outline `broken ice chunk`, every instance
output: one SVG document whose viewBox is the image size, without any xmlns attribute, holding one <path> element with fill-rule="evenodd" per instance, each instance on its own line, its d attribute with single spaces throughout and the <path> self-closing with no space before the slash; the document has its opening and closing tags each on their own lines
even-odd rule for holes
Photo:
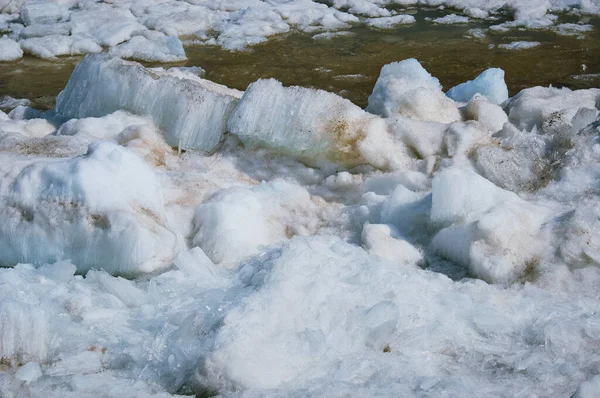
<svg viewBox="0 0 600 398">
<path fill-rule="evenodd" d="M 458 85 L 450 89 L 445 95 L 459 102 L 469 102 L 475 94 L 480 94 L 486 97 L 492 104 L 500 104 L 508 99 L 508 89 L 504 79 L 505 72 L 499 68 L 491 68 L 486 70 L 474 79 Z"/>
<path fill-rule="evenodd" d="M 597 114 L 596 110 L 598 98 L 600 98 L 600 89 L 577 90 L 573 91 L 567 88 L 534 87 L 523 90 L 509 100 L 505 107 L 508 113 L 510 121 L 520 129 L 531 130 L 535 127 L 542 128 L 544 132 L 553 134 L 562 129 L 570 130 L 574 118 L 577 125 L 582 121 L 575 117 L 581 108 L 586 108 Z"/>
<path fill-rule="evenodd" d="M 194 220 L 194 229 L 193 244 L 199 246 L 214 263 L 229 268 L 234 268 L 240 260 L 259 252 L 259 247 L 269 245 L 285 238 L 298 234 L 303 235 L 315 230 L 318 223 L 318 207 L 311 200 L 309 193 L 303 187 L 277 179 L 252 188 L 234 187 L 219 192 L 197 208 Z"/>
<path fill-rule="evenodd" d="M 226 129 L 227 119 L 242 93 L 240 92 L 195 76 L 184 77 L 183 73 L 175 76 L 168 71 L 158 68 L 148 69 L 137 63 L 111 57 L 105 54 L 85 57 L 75 69 L 65 88 L 58 96 L 56 109 L 57 113 L 74 118 L 105 116 L 118 110 L 126 110 L 135 114 L 150 116 L 158 127 L 162 130 L 169 145 L 187 150 L 214 151 Z"/>
<path fill-rule="evenodd" d="M 0 358 L 13 362 L 43 361 L 47 359 L 50 341 L 48 316 L 42 309 L 31 305 L 18 302 L 5 302 L 0 305 Z"/>
<path fill-rule="evenodd" d="M 81 36 L 69 36 L 54 34 L 43 37 L 33 37 L 21 41 L 21 46 L 24 51 L 38 57 L 46 59 L 54 59 L 58 56 L 67 55 L 71 55 L 102 52 L 102 48 L 94 41 L 88 38 Z"/>
<path fill-rule="evenodd" d="M 419 250 L 403 238 L 398 230 L 394 226 L 387 224 L 366 224 L 363 229 L 361 237 L 363 246 L 371 253 L 392 262 L 404 265 L 415 265 L 423 261 L 423 255 Z"/>
<path fill-rule="evenodd" d="M 21 18 L 26 26 L 37 24 L 51 24 L 67 18 L 68 14 L 68 11 L 62 8 L 54 1 L 42 0 L 30 0 L 25 2 L 21 8 Z"/>
<path fill-rule="evenodd" d="M 141 36 L 132 37 L 130 40 L 115 47 L 110 49 L 110 54 L 123 58 L 152 62 L 170 62 L 185 61 L 187 58 L 181 41 L 178 37 L 164 35 L 160 32 L 150 31 L 144 31 Z"/>
<path fill-rule="evenodd" d="M 0 61 L 10 61 L 18 59 L 23 57 L 23 52 L 19 44 L 15 41 L 5 36 L 0 38 Z"/>
<path fill-rule="evenodd" d="M 462 119 L 454 102 L 443 94 L 439 80 L 428 73 L 415 58 L 388 64 L 383 67 L 372 93 L 369 97 L 367 111 L 385 117 L 401 115 L 417 120 L 448 123 Z"/>
<path fill-rule="evenodd" d="M 454 223 L 469 221 L 473 215 L 489 211 L 495 206 L 507 200 L 515 200 L 519 198 L 512 192 L 503 190 L 484 178 L 472 171 L 455 168 L 451 168 L 439 172 L 432 181 L 432 199 L 431 222 L 447 225 Z"/>
<path fill-rule="evenodd" d="M 487 127 L 493 132 L 497 132 L 503 128 L 504 124 L 508 121 L 508 117 L 504 111 L 499 105 L 489 102 L 487 98 L 479 94 L 475 94 L 471 99 L 465 109 L 467 117 L 479 121 Z"/>
<path fill-rule="evenodd" d="M 546 251 L 548 238 L 544 234 L 543 224 L 551 218 L 549 209 L 527 202 L 513 193 L 503 190 L 472 171 L 459 169 L 447 169 L 437 175 L 433 181 L 433 192 L 431 216 L 432 221 L 451 225 L 436 234 L 431 244 L 432 249 L 439 254 L 468 268 L 472 275 L 491 283 L 511 283 L 525 274 Z"/>
<path fill-rule="evenodd" d="M 166 217 L 159 182 L 152 169 L 139 157 L 125 148 L 109 142 L 97 142 L 91 145 L 86 155 L 64 160 L 38 160 L 26 167 L 11 181 L 7 181 L 0 204 L 0 266 L 13 266 L 19 263 L 29 263 L 38 265 L 71 259 L 80 273 L 92 268 L 101 269 L 114 274 L 134 275 L 145 272 L 150 272 L 168 265 L 175 251 L 177 240 L 166 224 Z"/>
<path fill-rule="evenodd" d="M 261 79 L 249 86 L 239 104 L 231 116 L 228 125 L 230 131 L 238 136 L 245 145 L 252 147 L 262 146 L 315 161 L 326 160 L 349 165 L 368 163 L 380 168 L 392 167 L 403 163 L 407 155 L 402 144 L 395 146 L 383 120 L 367 113 L 349 101 L 329 92 L 299 87 L 285 87 L 275 79 Z"/>
</svg>

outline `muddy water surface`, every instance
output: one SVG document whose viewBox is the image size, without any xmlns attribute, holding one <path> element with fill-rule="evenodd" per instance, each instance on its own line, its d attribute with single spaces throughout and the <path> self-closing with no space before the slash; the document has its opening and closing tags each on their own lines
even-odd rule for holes
<svg viewBox="0 0 600 398">
<path fill-rule="evenodd" d="M 288 85 L 297 85 L 319 88 L 337 93 L 362 106 L 366 106 L 367 100 L 381 68 L 387 63 L 413 57 L 422 62 L 426 69 L 440 80 L 445 89 L 472 78 L 485 69 L 494 66 L 506 70 L 506 79 L 511 95 L 526 87 L 537 85 L 566 86 L 572 88 L 600 87 L 600 19 L 590 19 L 588 23 L 594 25 L 594 30 L 581 37 L 571 36 L 560 36 L 550 31 L 512 31 L 504 33 L 496 33 L 486 30 L 486 36 L 481 39 L 470 37 L 469 30 L 476 28 L 486 29 L 491 23 L 475 23 L 445 26 L 434 25 L 424 18 L 440 16 L 438 11 L 416 13 L 417 24 L 385 30 L 378 30 L 360 26 L 353 27 L 348 34 L 328 39 L 314 39 L 313 35 L 296 33 L 277 36 L 244 52 L 229 52 L 214 46 L 199 45 L 189 41 L 186 49 L 189 59 L 184 65 L 200 66 L 206 70 L 205 78 L 242 90 L 258 78 L 273 77 Z M 0 64 L 0 95 L 32 99 L 37 107 L 48 108 L 53 106 L 55 97 L 64 86 L 79 57 L 62 58 L 53 62 L 27 57 L 17 62 Z M 498 44 L 515 41 L 538 41 L 542 44 L 529 50 L 509 50 L 498 48 Z M 564 22 L 570 22 L 569 17 L 563 17 Z"/>
</svg>

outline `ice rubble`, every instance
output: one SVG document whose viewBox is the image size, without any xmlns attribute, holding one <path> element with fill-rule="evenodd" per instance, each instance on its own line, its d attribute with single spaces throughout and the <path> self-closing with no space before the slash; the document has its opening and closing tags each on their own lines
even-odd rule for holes
<svg viewBox="0 0 600 398">
<path fill-rule="evenodd" d="M 460 104 L 445 96 L 440 85 L 415 59 L 385 66 L 369 100 L 369 113 L 334 94 L 263 80 L 253 83 L 241 97 L 216 88 L 187 70 L 146 69 L 133 63 L 101 55 L 85 58 L 59 99 L 57 110 L 74 118 L 67 121 L 23 106 L 0 118 L 0 199 L 0 262 L 9 268 L 0 268 L 0 394 L 67 397 L 90 395 L 164 396 L 217 392 L 224 396 L 374 396 L 589 395 L 597 384 L 594 369 L 600 359 L 597 309 L 600 278 L 600 252 L 597 185 L 600 180 L 599 90 L 530 88 L 505 101 L 503 80 L 499 70 L 459 86 Z M 216 145 L 226 126 L 231 133 L 215 153 L 172 151 L 175 133 L 195 130 L 193 145 Z M 229 99 L 231 108 L 210 121 L 208 105 Z M 178 6 L 183 20 L 190 5 L 155 4 L 166 13 Z M 338 2 L 362 8 L 363 12 L 377 13 L 368 3 Z M 88 85 L 88 99 L 82 96 L 81 87 Z M 167 95 L 167 101 L 147 101 Z"/>
<path fill-rule="evenodd" d="M 67 117 L 79 118 L 93 116 L 103 116 L 122 109 L 138 114 L 150 116 L 165 134 L 166 141 L 171 145 L 183 149 L 193 149 L 209 152 L 214 150 L 226 129 L 227 120 L 241 94 L 240 92 L 180 71 L 172 73 L 161 69 L 147 69 L 139 64 L 102 54 L 95 56 L 87 56 L 75 69 L 67 85 L 57 98 L 56 112 Z"/>
</svg>

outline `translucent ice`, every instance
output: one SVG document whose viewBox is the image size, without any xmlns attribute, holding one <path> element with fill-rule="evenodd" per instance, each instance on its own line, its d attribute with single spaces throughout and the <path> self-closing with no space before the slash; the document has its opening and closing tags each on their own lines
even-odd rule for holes
<svg viewBox="0 0 600 398">
<path fill-rule="evenodd" d="M 249 86 L 239 104 L 231 116 L 228 125 L 230 131 L 237 136 L 249 147 L 263 146 L 315 161 L 328 160 L 345 164 L 370 163 L 378 167 L 393 167 L 404 163 L 407 156 L 403 151 L 402 146 L 394 148 L 391 137 L 383 120 L 367 113 L 349 101 L 329 92 L 299 87 L 283 87 L 281 83 L 273 79 L 261 79 Z"/>
<path fill-rule="evenodd" d="M 103 54 L 95 56 L 88 56 L 76 67 L 64 91 L 60 93 L 57 99 L 56 112 L 65 116 L 78 118 L 91 116 L 98 117 L 123 109 L 136 114 L 150 116 L 160 129 L 164 132 L 167 143 L 174 147 L 199 150 L 209 152 L 215 149 L 225 131 L 227 120 L 237 101 L 242 96 L 240 92 L 197 77 L 185 78 L 180 74 L 176 77 L 161 69 L 147 69 L 137 63 L 126 61 Z"/>
<path fill-rule="evenodd" d="M 68 16 L 68 12 L 57 4 L 57 2 L 49 0 L 27 0 L 21 8 L 21 18 L 26 26 L 36 24 L 50 24 L 61 20 Z"/>
<path fill-rule="evenodd" d="M 473 80 L 458 85 L 452 88 L 446 93 L 448 97 L 460 102 L 469 102 L 475 94 L 480 94 L 486 97 L 492 104 L 500 104 L 508 99 L 508 89 L 504 80 L 504 70 L 497 68 L 490 68 L 483 72 Z"/>
</svg>

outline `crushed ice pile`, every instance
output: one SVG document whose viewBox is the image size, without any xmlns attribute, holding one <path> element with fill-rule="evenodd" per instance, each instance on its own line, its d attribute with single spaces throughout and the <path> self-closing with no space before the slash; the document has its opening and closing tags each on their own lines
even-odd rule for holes
<svg viewBox="0 0 600 398">
<path fill-rule="evenodd" d="M 588 20 L 588 15 L 600 15 L 600 0 L 327 0 L 245 0 L 227 1 L 205 0 L 182 1 L 172 0 L 121 0 L 117 1 L 75 0 L 0 0 L 0 37 L 0 61 L 16 60 L 27 54 L 47 59 L 54 59 L 58 56 L 97 53 L 105 50 L 116 56 L 150 62 L 175 62 L 187 60 L 183 43 L 215 45 L 231 50 L 239 50 L 267 40 L 269 36 L 295 31 L 310 33 L 320 38 L 343 33 L 355 25 L 362 24 L 379 29 L 386 29 L 398 25 L 412 24 L 417 21 L 407 6 L 449 8 L 454 12 L 436 19 L 426 18 L 426 23 L 441 24 L 458 24 L 486 20 L 496 24 L 488 28 L 499 33 L 515 29 L 548 29 L 562 35 L 582 35 L 594 29 Z M 580 19 L 575 22 L 562 23 L 557 15 L 566 13 Z"/>
<path fill-rule="evenodd" d="M 152 69 L 105 54 L 89 55 L 77 66 L 53 111 L 41 112 L 20 104 L 0 116 L 0 397 L 43 396 L 47 397 L 212 395 L 253 397 L 356 396 L 595 396 L 600 388 L 600 204 L 600 89 L 579 90 L 533 87 L 509 98 L 502 69 L 490 69 L 445 93 L 438 81 L 413 58 L 384 66 L 365 110 L 332 93 L 300 87 L 285 87 L 274 79 L 254 81 L 243 94 L 205 80 L 185 68 Z M 21 13 L 28 21 L 51 17 L 42 6 Z M 169 13 L 153 20 L 148 13 L 145 22 L 169 30 Z M 56 6 L 56 18 L 63 18 L 67 9 Z M 170 3 L 151 6 L 168 10 Z M 106 5 L 82 3 L 81 8 Z"/>
</svg>

